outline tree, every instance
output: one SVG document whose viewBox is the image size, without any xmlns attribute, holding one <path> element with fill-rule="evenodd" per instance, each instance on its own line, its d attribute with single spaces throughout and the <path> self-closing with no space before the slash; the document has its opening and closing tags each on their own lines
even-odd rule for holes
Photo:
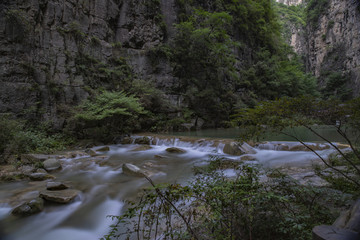
<svg viewBox="0 0 360 240">
<path fill-rule="evenodd" d="M 273 101 L 266 101 L 251 109 L 245 109 L 241 111 L 234 117 L 237 124 L 245 130 L 242 139 L 249 139 L 256 136 L 260 136 L 268 132 L 274 132 L 292 137 L 294 140 L 298 141 L 311 151 L 318 156 L 327 167 L 332 169 L 341 179 L 358 187 L 360 187 L 360 155 L 358 141 L 360 134 L 360 97 L 344 103 L 335 100 L 331 101 L 319 100 L 313 97 L 308 97 L 290 98 L 286 97 Z M 299 126 L 304 127 L 317 136 L 332 147 L 341 158 L 342 164 L 348 166 L 346 170 L 339 169 L 328 160 L 319 155 L 314 149 L 295 135 L 286 131 L 286 129 Z M 353 153 L 348 154 L 339 148 L 336 144 L 325 138 L 317 132 L 314 126 L 319 125 L 328 125 L 335 129 L 349 146 Z"/>
<path fill-rule="evenodd" d="M 231 90 L 239 77 L 235 64 L 236 64 L 235 50 L 237 43 L 230 38 L 229 31 L 230 25 L 232 22 L 232 18 L 228 13 L 222 12 L 216 12 L 212 13 L 202 10 L 195 10 L 193 15 L 186 21 L 180 23 L 176 26 L 177 34 L 173 43 L 174 48 L 172 56 L 172 61 L 174 64 L 174 75 L 180 79 L 179 89 L 177 91 L 183 93 L 191 109 L 193 109 L 197 116 L 205 118 L 209 118 L 217 124 L 228 117 L 232 109 L 232 102 L 234 102 L 234 96 Z"/>
<path fill-rule="evenodd" d="M 138 99 L 131 95 L 128 95 L 121 91 L 119 92 L 113 92 L 105 91 L 100 94 L 83 102 L 77 109 L 79 112 L 75 114 L 73 120 L 75 123 L 75 130 L 80 131 L 84 136 L 82 137 L 92 137 L 96 139 L 111 140 L 116 134 L 127 133 L 139 128 L 139 117 L 148 113 L 143 108 L 139 102 Z"/>
</svg>

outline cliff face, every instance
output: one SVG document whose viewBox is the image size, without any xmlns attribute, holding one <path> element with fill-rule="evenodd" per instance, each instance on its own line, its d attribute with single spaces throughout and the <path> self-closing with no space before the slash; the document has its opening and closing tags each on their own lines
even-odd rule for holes
<svg viewBox="0 0 360 240">
<path fill-rule="evenodd" d="M 164 89 L 171 86 L 175 81 L 169 73 L 171 69 L 166 62 L 161 64 L 154 70 L 147 54 L 147 50 L 162 43 L 173 33 L 172 26 L 176 17 L 174 5 L 174 0 L 151 1 L 133 0 L 124 1 L 120 0 L 53 0 L 49 1 L 39 0 L 4 0 L 0 5 L 0 112 L 11 112 L 29 117 L 40 117 L 44 120 L 51 120 L 60 128 L 65 118 L 67 106 L 77 104 L 89 95 L 89 85 L 94 89 L 99 87 L 110 86 L 114 89 L 123 87 L 121 80 L 134 71 L 142 77 L 149 79 L 155 79 L 158 86 Z"/>
<path fill-rule="evenodd" d="M 287 5 L 298 5 L 302 3 L 304 1 L 302 0 L 276 0 L 276 2 L 281 3 Z"/>
<path fill-rule="evenodd" d="M 351 88 L 354 95 L 358 96 L 360 93 L 360 14 L 359 1 L 349 0 L 330 0 L 326 9 L 318 16 L 318 20 L 314 23 L 307 23 L 306 27 L 302 27 L 290 26 L 291 32 L 290 44 L 299 55 L 303 56 L 306 64 L 307 71 L 312 73 L 319 78 L 320 86 L 324 87 L 327 83 L 325 78 L 331 74 L 336 72 L 341 73 L 346 78 L 347 86 Z"/>
<path fill-rule="evenodd" d="M 352 0 L 329 0 L 329 6 L 323 15 L 319 17 L 318 23 L 314 30 L 312 26 L 308 26 L 306 30 L 307 35 L 306 56 L 308 70 L 314 73 L 318 77 L 332 71 L 339 71 L 348 76 L 350 80 L 349 84 L 351 85 L 354 91 L 354 94 L 359 95 L 360 91 L 360 19 L 359 2 Z"/>
</svg>

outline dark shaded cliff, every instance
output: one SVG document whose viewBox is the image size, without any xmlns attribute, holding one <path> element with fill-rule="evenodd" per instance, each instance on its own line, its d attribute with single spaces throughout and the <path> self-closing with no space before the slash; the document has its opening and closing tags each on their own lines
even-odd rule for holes
<svg viewBox="0 0 360 240">
<path fill-rule="evenodd" d="M 68 106 L 77 104 L 91 93 L 91 89 L 100 88 L 123 89 L 123 80 L 130 76 L 134 70 L 147 79 L 156 79 L 160 88 L 165 88 L 174 83 L 169 68 L 165 63 L 154 72 L 146 55 L 147 50 L 162 43 L 172 32 L 171 27 L 174 21 L 174 7 L 172 1 L 150 1 L 154 5 L 147 4 L 147 1 L 116 1 L 108 0 L 74 1 L 70 0 L 50 1 L 26 0 L 28 1 L 6 1 L 1 3 L 0 24 L 0 49 L 1 53 L 0 62 L 0 112 L 13 112 L 20 115 L 50 120 L 60 127 L 63 123 Z M 163 22 L 162 15 L 167 16 Z"/>
<path fill-rule="evenodd" d="M 319 86 L 326 96 L 337 95 L 341 90 L 343 97 L 348 98 L 352 96 L 358 96 L 360 93 L 360 1 L 354 0 L 331 0 L 327 1 L 304 1 L 305 7 L 303 7 L 304 14 L 307 18 L 304 25 L 298 24 L 294 17 L 288 26 L 288 30 L 291 34 L 288 42 L 298 54 L 303 56 L 307 70 L 313 74 L 318 78 Z M 293 8 L 297 12 L 302 11 L 300 7 L 297 9 Z"/>
</svg>

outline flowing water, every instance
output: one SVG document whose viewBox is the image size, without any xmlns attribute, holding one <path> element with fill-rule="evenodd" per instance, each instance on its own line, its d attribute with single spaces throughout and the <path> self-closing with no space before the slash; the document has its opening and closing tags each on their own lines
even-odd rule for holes
<svg viewBox="0 0 360 240">
<path fill-rule="evenodd" d="M 54 173 L 56 180 L 66 183 L 73 188 L 81 190 L 82 194 L 70 204 L 64 205 L 46 203 L 44 211 L 38 214 L 24 218 L 17 218 L 10 215 L 12 207 L 10 204 L 35 194 L 45 188 L 45 182 L 25 182 L 4 183 L 0 184 L 0 235 L 0 239 L 5 240 L 66 240 L 98 239 L 107 233 L 111 220 L 107 215 L 119 215 L 124 209 L 124 200 L 134 200 L 140 189 L 149 185 L 145 179 L 129 176 L 123 173 L 121 168 L 124 163 L 130 163 L 157 172 L 151 177 L 155 183 L 174 182 L 185 184 L 191 179 L 193 166 L 207 164 L 211 155 L 225 157 L 240 161 L 238 157 L 224 154 L 223 149 L 226 141 L 212 140 L 197 140 L 185 141 L 175 138 L 160 138 L 152 141 L 151 149 L 144 151 L 132 151 L 139 146 L 135 144 L 125 145 L 113 145 L 103 158 L 80 157 L 60 159 L 64 168 L 59 172 Z M 259 163 L 267 167 L 298 166 L 309 166 L 318 159 L 313 153 L 304 151 L 293 152 L 289 151 L 277 151 L 276 147 L 279 143 L 274 142 L 267 145 L 258 145 L 253 156 L 258 160 L 249 162 L 250 164 Z M 187 153 L 179 154 L 166 153 L 166 148 L 174 146 L 184 149 Z M 332 149 L 318 151 L 325 157 L 332 151 Z M 230 176 L 235 174 L 233 170 L 224 171 Z M 285 143 L 290 145 L 295 143 Z"/>
</svg>

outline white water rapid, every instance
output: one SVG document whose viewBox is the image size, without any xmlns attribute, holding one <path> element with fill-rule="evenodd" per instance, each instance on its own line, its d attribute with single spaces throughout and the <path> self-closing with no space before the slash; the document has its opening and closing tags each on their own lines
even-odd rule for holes
<svg viewBox="0 0 360 240">
<path fill-rule="evenodd" d="M 151 149 L 140 151 L 132 151 L 140 146 L 135 144 L 110 146 L 110 151 L 99 157 L 93 157 L 87 156 L 61 159 L 62 170 L 53 174 L 57 181 L 63 182 L 82 192 L 72 203 L 65 205 L 46 203 L 44 211 L 29 217 L 21 218 L 10 216 L 11 209 L 25 196 L 44 189 L 45 183 L 28 181 L 5 183 L 0 183 L 0 240 L 87 240 L 98 239 L 108 232 L 111 220 L 107 215 L 119 215 L 124 209 L 124 200 L 135 200 L 139 189 L 149 185 L 145 179 L 129 176 L 123 173 L 121 168 L 124 163 L 130 163 L 154 172 L 152 179 L 155 183 L 174 182 L 185 183 L 191 179 L 193 166 L 207 164 L 211 155 L 229 158 L 241 162 L 240 156 L 225 155 L 223 151 L 226 141 L 214 140 L 201 140 L 183 141 L 177 138 L 170 139 L 160 138 L 153 138 Z M 265 145 L 259 145 L 252 154 L 246 154 L 256 159 L 248 162 L 252 164 L 258 163 L 271 168 L 289 166 L 309 166 L 318 160 L 314 153 L 307 151 L 280 151 L 276 148 L 280 143 L 276 142 Z M 169 153 L 165 150 L 169 147 L 179 147 L 187 152 L 181 154 Z M 333 151 L 332 149 L 317 151 L 325 158 Z M 234 170 L 229 169 L 224 172 L 230 176 L 235 174 Z M 290 146 L 295 143 L 283 143 Z"/>
</svg>

